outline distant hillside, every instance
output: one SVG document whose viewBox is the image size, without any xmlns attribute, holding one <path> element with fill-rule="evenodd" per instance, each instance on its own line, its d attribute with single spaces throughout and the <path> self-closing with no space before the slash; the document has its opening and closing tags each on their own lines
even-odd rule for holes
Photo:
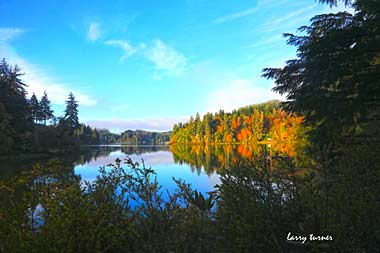
<svg viewBox="0 0 380 253">
<path fill-rule="evenodd" d="M 112 144 L 119 143 L 120 141 L 120 135 L 118 134 L 112 133 L 107 129 L 98 129 L 94 128 L 93 131 L 93 135 L 96 135 L 98 140 L 97 144 Z"/>
<path fill-rule="evenodd" d="M 165 144 L 169 143 L 171 134 L 172 133 L 171 131 L 167 132 L 153 132 L 141 130 L 127 130 L 120 134 L 120 142 L 123 144 L 148 145 Z"/>
</svg>

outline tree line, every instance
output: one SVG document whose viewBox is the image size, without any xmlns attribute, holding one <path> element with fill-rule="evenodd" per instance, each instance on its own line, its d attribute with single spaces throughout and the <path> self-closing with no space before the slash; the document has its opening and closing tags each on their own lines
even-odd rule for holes
<svg viewBox="0 0 380 253">
<path fill-rule="evenodd" d="M 247 143 L 258 142 L 269 139 L 273 142 L 286 144 L 291 143 L 304 138 L 304 130 L 301 124 L 303 118 L 293 113 L 287 113 L 279 107 L 279 101 L 271 101 L 264 103 L 245 107 L 235 110 L 230 113 L 221 110 L 216 113 L 206 113 L 202 120 L 198 112 L 195 117 L 191 116 L 189 122 L 175 124 L 173 128 L 173 132 L 170 139 L 171 143 L 197 143 L 216 144 Z"/>
<path fill-rule="evenodd" d="M 50 151 L 54 152 L 74 149 L 83 144 L 89 144 L 112 143 L 118 140 L 117 136 L 104 129 L 95 129 L 80 123 L 78 116 L 78 104 L 73 93 L 69 93 L 68 98 L 65 103 L 66 107 L 63 116 L 57 118 L 54 114 L 46 90 L 40 100 L 33 93 L 30 99 L 27 98 L 26 85 L 21 79 L 22 74 L 21 69 L 17 66 L 11 66 L 4 58 L 0 63 L 0 141 L 2 145 L 0 147 L 0 154 L 8 154 L 18 152 L 35 152 Z"/>
<path fill-rule="evenodd" d="M 144 145 L 148 145 L 165 144 L 169 143 L 171 132 L 153 132 L 141 130 L 126 130 L 120 134 L 120 142 L 123 144 Z"/>
</svg>

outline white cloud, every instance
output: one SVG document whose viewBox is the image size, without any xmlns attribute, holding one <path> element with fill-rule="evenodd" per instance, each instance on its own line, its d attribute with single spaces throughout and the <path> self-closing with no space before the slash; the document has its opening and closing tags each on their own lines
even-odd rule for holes
<svg viewBox="0 0 380 253">
<path fill-rule="evenodd" d="M 144 48 L 145 48 L 145 44 L 141 44 L 137 47 L 133 47 L 128 41 L 124 40 L 108 40 L 104 42 L 108 45 L 109 45 L 117 47 L 123 50 L 124 53 L 120 59 L 122 61 L 133 55 L 140 50 Z"/>
<path fill-rule="evenodd" d="M 236 19 L 242 18 L 253 14 L 257 12 L 258 8 L 256 7 L 252 8 L 251 8 L 238 12 L 234 13 L 220 17 L 213 20 L 212 23 L 217 24 L 226 23 L 224 22 L 232 21 Z"/>
<path fill-rule="evenodd" d="M 188 120 L 188 117 L 179 117 L 177 118 L 149 118 L 139 119 L 121 120 L 117 119 L 105 120 L 91 120 L 83 121 L 87 124 L 93 127 L 100 128 L 106 128 L 111 130 L 115 132 L 121 132 L 128 129 L 133 130 L 139 130 L 156 131 L 160 132 L 165 131 L 171 131 L 174 124 L 180 122 L 184 122 Z"/>
<path fill-rule="evenodd" d="M 5 42 L 9 41 L 18 36 L 24 32 L 25 31 L 19 28 L 0 28 L 0 42 Z"/>
<path fill-rule="evenodd" d="M 95 41 L 99 39 L 101 35 L 101 31 L 99 23 L 95 22 L 92 22 L 89 26 L 87 34 L 87 38 L 91 41 Z"/>
<path fill-rule="evenodd" d="M 105 44 L 116 47 L 122 49 L 123 53 L 120 59 L 120 62 L 132 56 L 137 55 L 144 58 L 150 62 L 154 65 L 154 69 L 153 78 L 158 79 L 166 75 L 171 76 L 176 76 L 182 74 L 186 69 L 188 60 L 183 54 L 168 45 L 159 39 L 155 39 L 153 43 L 148 46 L 144 43 L 140 43 L 139 46 L 132 46 L 130 42 L 125 40 L 109 40 L 105 41 Z"/>
<path fill-rule="evenodd" d="M 273 92 L 267 87 L 260 87 L 254 84 L 252 81 L 244 79 L 237 79 L 232 81 L 227 85 L 221 88 L 210 93 L 207 99 L 206 111 L 211 112 L 216 112 L 222 109 L 226 111 L 231 111 L 240 107 L 264 102 L 275 99 L 284 100 L 284 98 L 278 94 Z"/>
<path fill-rule="evenodd" d="M 281 35 L 283 34 L 276 34 L 272 36 L 266 36 L 265 38 L 257 40 L 256 42 L 248 46 L 248 48 L 254 48 L 264 46 L 268 47 L 268 46 L 281 42 L 285 43 L 286 41 L 286 39 Z"/>
<path fill-rule="evenodd" d="M 160 40 L 158 38 L 154 43 L 153 47 L 145 51 L 145 57 L 154 64 L 156 71 L 162 71 L 169 75 L 178 75 L 184 72 L 188 61 L 186 57 L 182 54 L 169 46 Z"/>
<path fill-rule="evenodd" d="M 39 66 L 29 62 L 18 54 L 11 46 L 6 43 L 0 43 L 0 55 L 6 59 L 11 65 L 17 65 L 21 68 L 23 73 L 25 73 L 21 78 L 23 82 L 27 84 L 27 90 L 29 97 L 33 92 L 38 96 L 42 96 L 44 91 L 46 91 L 52 103 L 60 105 L 64 104 L 69 92 L 73 92 L 80 105 L 88 106 L 92 106 L 96 104 L 96 101 L 85 94 L 77 90 L 71 89 L 69 85 L 56 80 L 56 78 L 52 77 L 46 70 Z"/>
<path fill-rule="evenodd" d="M 285 4 L 289 4 L 289 0 L 260 0 L 258 1 L 257 2 L 257 6 L 243 10 L 229 14 L 220 17 L 213 20 L 212 23 L 215 24 L 220 24 L 236 20 L 237 19 L 243 18 L 254 14 L 258 11 L 262 11 L 264 9 L 269 10 L 269 11 L 280 6 Z"/>
<path fill-rule="evenodd" d="M 284 27 L 284 24 L 289 22 L 292 24 L 297 24 L 302 23 L 302 20 L 307 20 L 311 18 L 312 16 L 313 15 L 309 13 L 313 10 L 316 11 L 318 7 L 318 4 L 312 4 L 308 6 L 289 13 L 288 14 L 275 19 L 268 22 L 259 27 L 261 28 L 259 29 L 270 30 L 274 30 L 279 28 Z"/>
</svg>

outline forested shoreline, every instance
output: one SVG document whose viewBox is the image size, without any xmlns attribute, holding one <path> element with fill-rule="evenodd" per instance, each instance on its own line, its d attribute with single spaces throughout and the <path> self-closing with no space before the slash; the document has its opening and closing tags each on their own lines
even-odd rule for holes
<svg viewBox="0 0 380 253">
<path fill-rule="evenodd" d="M 21 79 L 22 75 L 21 69 L 17 66 L 11 66 L 4 58 L 0 64 L 0 137 L 2 145 L 0 145 L 0 154 L 4 155 L 17 153 L 60 152 L 71 152 L 77 149 L 80 145 L 87 144 L 114 143 L 117 140 L 115 135 L 106 130 L 92 128 L 79 122 L 78 113 L 78 104 L 73 93 L 69 93 L 66 102 L 66 108 L 62 117 L 56 117 L 51 109 L 51 103 L 45 91 L 40 101 L 34 93 L 28 100 L 26 89 L 27 84 L 23 83 Z"/>
<path fill-rule="evenodd" d="M 171 132 L 170 131 L 166 132 L 157 132 L 141 130 L 126 130 L 120 134 L 120 143 L 122 144 L 143 145 L 157 145 L 168 144 L 170 139 Z"/>
<path fill-rule="evenodd" d="M 201 121 L 200 114 L 197 113 L 195 117 L 192 116 L 188 122 L 175 124 L 173 130 L 170 140 L 170 144 L 224 144 L 261 143 L 265 142 L 280 143 L 292 145 L 296 142 L 306 141 L 306 130 L 302 124 L 302 116 L 298 116 L 293 113 L 288 113 L 281 109 L 279 101 L 270 101 L 265 103 L 248 106 L 234 110 L 230 113 L 222 110 L 216 113 L 206 113 Z"/>
<path fill-rule="evenodd" d="M 73 152 L 78 149 L 81 145 L 116 144 L 131 144 L 135 145 L 148 144 L 164 144 L 169 142 L 170 131 L 162 133 L 137 130 L 129 130 L 125 131 L 120 134 L 111 133 L 108 129 L 100 129 L 94 128 L 79 122 L 78 111 L 79 104 L 73 93 L 69 93 L 66 102 L 66 108 L 63 115 L 59 117 L 54 115 L 46 90 L 40 99 L 33 93 L 28 99 L 26 90 L 27 84 L 23 83 L 21 79 L 23 74 L 19 66 L 12 66 L 4 58 L 0 63 L 0 140 L 2 145 L 0 145 L 0 155 L 28 154 L 39 153 L 58 153 Z"/>
</svg>

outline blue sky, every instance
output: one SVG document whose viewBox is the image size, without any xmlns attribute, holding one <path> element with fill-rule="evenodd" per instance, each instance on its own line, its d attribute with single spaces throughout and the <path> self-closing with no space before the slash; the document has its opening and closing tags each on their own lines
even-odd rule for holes
<svg viewBox="0 0 380 253">
<path fill-rule="evenodd" d="M 345 10 L 342 6 L 333 9 L 310 0 L 224 0 L 216 1 L 206 0 L 136 1 L 72 0 L 60 1 L 56 0 L 46 1 L 39 0 L 21 1 L 8 0 L 0 2 L 0 57 L 5 58 L 12 64 L 18 64 L 25 73 L 23 77 L 30 95 L 34 92 L 40 97 L 45 89 L 52 101 L 56 117 L 62 115 L 67 95 L 71 90 L 79 101 L 80 121 L 95 127 L 105 127 L 117 132 L 127 129 L 170 130 L 173 123 L 184 120 L 196 113 L 214 112 L 223 109 L 227 111 L 243 106 L 273 99 L 282 99 L 279 95 L 272 92 L 273 82 L 260 77 L 263 67 L 280 67 L 284 65 L 284 61 L 295 57 L 295 49 L 287 45 L 282 36 L 283 32 L 295 32 L 298 27 L 309 23 L 309 19 L 317 14 Z"/>
</svg>

